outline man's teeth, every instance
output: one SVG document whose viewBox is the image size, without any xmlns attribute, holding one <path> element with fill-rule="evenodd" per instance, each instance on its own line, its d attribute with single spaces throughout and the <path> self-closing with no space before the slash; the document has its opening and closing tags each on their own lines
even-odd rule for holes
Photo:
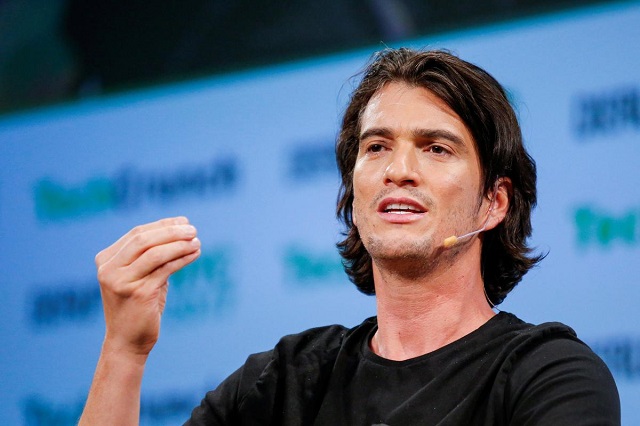
<svg viewBox="0 0 640 426">
<path fill-rule="evenodd" d="M 387 206 L 385 210 L 386 212 L 402 214 L 405 214 L 413 212 L 420 212 L 420 210 L 414 206 L 406 204 L 399 203 L 395 203 Z"/>
</svg>

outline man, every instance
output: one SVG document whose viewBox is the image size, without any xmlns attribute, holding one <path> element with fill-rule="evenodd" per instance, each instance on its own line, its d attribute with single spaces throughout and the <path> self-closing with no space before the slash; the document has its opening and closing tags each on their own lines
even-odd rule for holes
<svg viewBox="0 0 640 426">
<path fill-rule="evenodd" d="M 536 201 L 535 164 L 524 149 L 517 119 L 501 86 L 486 72 L 443 51 L 419 52 L 402 49 L 382 51 L 369 65 L 346 110 L 336 150 L 342 183 L 337 212 L 347 226 L 346 239 L 338 244 L 348 275 L 362 292 L 377 295 L 377 316 L 350 330 L 340 326 L 322 327 L 283 338 L 273 350 L 250 356 L 244 365 L 201 401 L 187 425 L 508 425 L 615 425 L 621 423 L 616 385 L 604 363 L 566 326 L 556 323 L 533 326 L 510 314 L 493 310 L 541 257 L 531 255 L 525 239 L 531 234 L 530 213 Z M 170 274 L 197 258 L 200 245 L 194 228 L 182 217 L 137 227 L 96 257 L 107 326 L 105 341 L 81 424 L 137 424 L 142 373 L 147 356 L 156 342 Z"/>
</svg>

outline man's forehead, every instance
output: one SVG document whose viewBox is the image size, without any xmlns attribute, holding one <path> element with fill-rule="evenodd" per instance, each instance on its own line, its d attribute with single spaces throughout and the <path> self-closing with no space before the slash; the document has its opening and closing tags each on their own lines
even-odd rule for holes
<svg viewBox="0 0 640 426">
<path fill-rule="evenodd" d="M 400 82 L 389 82 L 384 85 L 373 94 L 364 109 L 360 118 L 360 139 L 373 128 L 396 129 L 404 128 L 416 134 L 438 129 L 444 130 L 459 135 L 460 138 L 469 138 L 473 139 L 466 125 L 456 112 L 443 100 L 429 89 L 422 87 Z"/>
</svg>

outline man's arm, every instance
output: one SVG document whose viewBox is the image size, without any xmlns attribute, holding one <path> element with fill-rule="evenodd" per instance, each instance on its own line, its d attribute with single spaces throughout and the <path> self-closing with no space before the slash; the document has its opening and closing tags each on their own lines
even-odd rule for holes
<svg viewBox="0 0 640 426">
<path fill-rule="evenodd" d="M 134 228 L 115 243 L 95 256 L 106 324 L 106 331 L 101 353 L 89 394 L 79 425 L 137 425 L 139 421 L 141 383 L 147 358 L 159 336 L 161 317 L 165 306 L 168 287 L 168 276 L 192 262 L 200 255 L 200 242 L 196 237 L 196 229 L 183 217 L 162 220 Z"/>
</svg>

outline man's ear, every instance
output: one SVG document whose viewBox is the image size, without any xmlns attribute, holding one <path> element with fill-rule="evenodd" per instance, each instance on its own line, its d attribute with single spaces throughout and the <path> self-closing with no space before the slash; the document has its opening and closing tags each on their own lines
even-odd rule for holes
<svg viewBox="0 0 640 426">
<path fill-rule="evenodd" d="M 357 228 L 357 218 L 356 211 L 354 205 L 354 201 L 352 201 L 351 210 L 351 215 L 353 226 Z"/>
<path fill-rule="evenodd" d="M 512 183 L 509 177 L 499 177 L 496 181 L 492 190 L 488 195 L 489 210 L 488 213 L 488 221 L 486 225 L 486 229 L 489 230 L 494 228 L 504 220 L 509 209 L 512 195 Z"/>
</svg>

